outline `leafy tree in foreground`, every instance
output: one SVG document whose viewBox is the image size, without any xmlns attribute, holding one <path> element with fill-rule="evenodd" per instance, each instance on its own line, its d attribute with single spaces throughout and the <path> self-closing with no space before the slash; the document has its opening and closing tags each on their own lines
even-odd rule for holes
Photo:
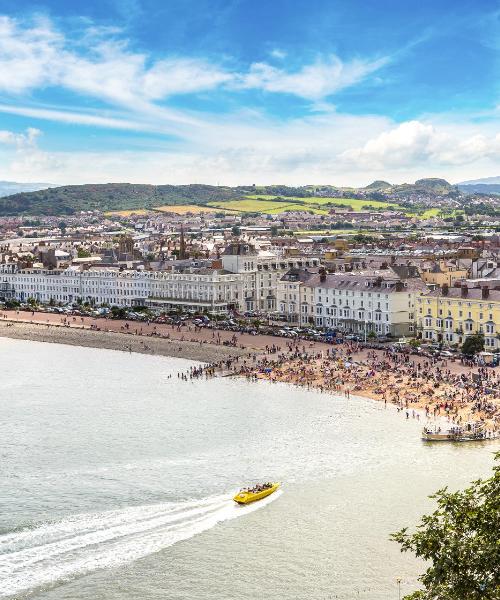
<svg viewBox="0 0 500 600">
<path fill-rule="evenodd" d="M 496 465 L 491 479 L 474 481 L 470 487 L 463 491 L 451 493 L 445 488 L 430 497 L 437 500 L 438 508 L 434 513 L 423 517 L 414 534 L 408 534 L 406 527 L 390 537 L 400 543 L 403 551 L 412 551 L 417 556 L 431 563 L 425 573 L 419 577 L 424 589 L 405 597 L 405 600 L 500 600 L 500 465 Z M 500 452 L 495 458 L 500 460 Z"/>
</svg>

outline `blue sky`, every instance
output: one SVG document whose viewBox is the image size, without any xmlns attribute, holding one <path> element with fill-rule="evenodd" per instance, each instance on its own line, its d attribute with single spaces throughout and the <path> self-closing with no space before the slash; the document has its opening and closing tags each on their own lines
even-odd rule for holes
<svg viewBox="0 0 500 600">
<path fill-rule="evenodd" d="M 500 174 L 500 2 L 490 0 L 429 2 L 338 0 L 223 0 L 113 0 L 16 2 L 0 0 L 0 179 L 62 183 L 125 181 L 160 183 L 200 182 L 226 184 L 263 183 L 364 185 L 377 178 L 399 183 L 426 176 L 442 176 L 454 181 Z"/>
</svg>

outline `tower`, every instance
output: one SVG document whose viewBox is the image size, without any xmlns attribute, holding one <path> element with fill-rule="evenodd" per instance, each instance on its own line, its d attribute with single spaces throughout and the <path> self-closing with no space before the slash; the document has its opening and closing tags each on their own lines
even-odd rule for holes
<svg viewBox="0 0 500 600">
<path fill-rule="evenodd" d="M 183 227 L 181 224 L 180 240 L 179 255 L 179 259 L 186 259 L 187 257 L 186 250 L 186 246 Z"/>
</svg>

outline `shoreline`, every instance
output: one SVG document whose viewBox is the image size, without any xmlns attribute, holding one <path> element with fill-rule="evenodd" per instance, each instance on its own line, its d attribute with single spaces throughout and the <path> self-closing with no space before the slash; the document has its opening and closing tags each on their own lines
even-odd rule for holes
<svg viewBox="0 0 500 600">
<path fill-rule="evenodd" d="M 55 324 L 46 324 L 4 320 L 0 322 L 0 337 L 23 340 L 111 350 L 185 359 L 205 363 L 212 363 L 250 354 L 249 350 L 219 345 L 158 337 L 146 337 L 129 333 L 119 333 L 111 331 L 93 330 L 84 327 L 74 326 L 68 327 Z"/>
<path fill-rule="evenodd" d="M 103 330 L 88 324 L 54 322 L 46 321 L 10 319 L 4 317 L 0 322 L 0 337 L 30 341 L 59 344 L 186 359 L 204 364 L 200 369 L 191 369 L 182 377 L 219 376 L 247 377 L 247 379 L 286 383 L 296 387 L 368 400 L 395 406 L 407 418 L 423 417 L 434 421 L 443 419 L 453 422 L 479 419 L 497 434 L 500 429 L 500 404 L 498 391 L 487 399 L 494 405 L 488 410 L 472 410 L 474 403 L 470 390 L 457 387 L 456 383 L 434 382 L 432 373 L 419 371 L 417 378 L 408 376 L 407 364 L 375 364 L 380 359 L 364 360 L 360 357 L 353 361 L 352 368 L 347 366 L 352 349 L 326 350 L 316 347 L 301 355 L 296 348 L 287 352 L 277 347 L 271 355 L 253 338 L 251 346 L 225 345 L 212 339 L 179 339 L 163 331 L 159 335 L 123 327 Z M 328 356 L 334 350 L 336 357 Z"/>
</svg>

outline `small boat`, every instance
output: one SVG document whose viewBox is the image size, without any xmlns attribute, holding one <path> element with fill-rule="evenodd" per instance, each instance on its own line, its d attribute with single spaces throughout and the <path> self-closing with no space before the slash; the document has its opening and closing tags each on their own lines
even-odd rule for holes
<svg viewBox="0 0 500 600">
<path fill-rule="evenodd" d="M 454 428 L 447 430 L 441 430 L 440 428 L 433 430 L 429 428 L 424 428 L 422 432 L 422 440 L 427 441 L 456 441 L 458 433 Z"/>
<path fill-rule="evenodd" d="M 424 427 L 422 434 L 422 440 L 427 441 L 448 441 L 457 442 L 480 441 L 496 439 L 497 435 L 485 431 L 482 424 L 477 422 L 471 422 L 463 426 L 454 426 L 447 430 L 435 429 L 433 430 L 428 427 Z"/>
<path fill-rule="evenodd" d="M 276 482 L 272 483 L 267 483 L 255 486 L 252 488 L 243 488 L 235 495 L 233 499 L 236 503 L 241 504 L 248 504 L 262 499 L 272 494 L 280 487 L 280 483 Z"/>
</svg>

